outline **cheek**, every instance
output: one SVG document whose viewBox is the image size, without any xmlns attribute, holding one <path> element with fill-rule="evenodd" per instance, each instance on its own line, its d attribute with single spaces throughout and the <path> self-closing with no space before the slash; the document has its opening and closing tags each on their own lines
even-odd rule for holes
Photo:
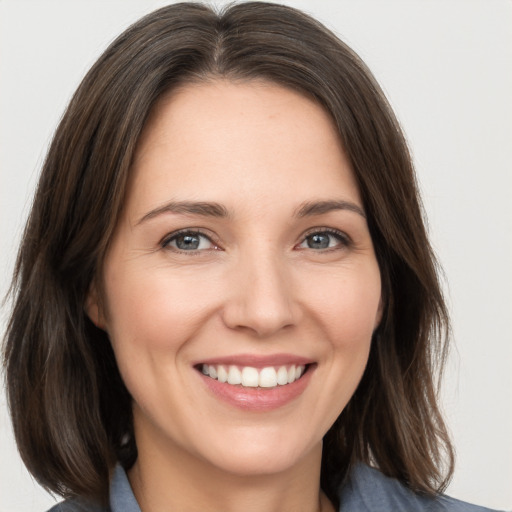
<svg viewBox="0 0 512 512">
<path fill-rule="evenodd" d="M 164 269 L 136 273 L 124 272 L 120 268 L 108 275 L 108 321 L 109 333 L 116 343 L 137 345 L 139 349 L 149 348 L 153 350 L 166 349 L 177 345 L 191 335 L 199 325 L 207 309 L 207 299 L 189 279 L 171 278 Z"/>
<path fill-rule="evenodd" d="M 201 295 L 196 293 L 188 280 L 170 279 L 169 272 L 162 268 L 140 269 L 136 271 L 128 267 L 119 266 L 115 269 L 110 268 L 105 274 L 105 280 L 107 295 L 107 328 L 120 372 L 127 387 L 137 403 L 144 409 L 151 408 L 151 403 L 158 402 L 160 394 L 174 388 L 180 377 L 179 367 L 175 361 L 182 357 L 188 343 L 203 323 L 206 309 L 204 301 L 197 300 Z"/>
<path fill-rule="evenodd" d="M 365 345 L 369 345 L 373 332 L 377 326 L 380 318 L 381 286 L 380 273 L 376 262 L 371 262 L 359 268 L 342 268 L 337 272 L 332 272 L 325 276 L 317 275 L 314 287 L 304 288 L 304 296 L 308 297 L 309 305 L 320 325 L 322 325 L 334 349 L 352 350 L 354 351 L 363 350 Z"/>
<path fill-rule="evenodd" d="M 380 274 L 376 265 L 361 273 L 351 273 L 337 279 L 331 279 L 329 286 L 325 285 L 323 293 L 317 296 L 317 319 L 323 330 L 324 344 L 329 346 L 324 353 L 322 372 L 324 377 L 324 384 L 321 401 L 328 412 L 325 417 L 324 428 L 328 429 L 346 406 L 356 389 L 367 365 L 373 334 L 380 316 L 380 303 L 381 291 Z"/>
</svg>

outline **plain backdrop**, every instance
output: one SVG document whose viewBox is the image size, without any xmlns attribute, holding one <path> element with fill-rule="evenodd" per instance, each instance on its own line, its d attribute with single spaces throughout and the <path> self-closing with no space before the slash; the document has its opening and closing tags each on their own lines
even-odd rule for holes
<svg viewBox="0 0 512 512">
<path fill-rule="evenodd" d="M 415 160 L 435 248 L 444 267 L 454 330 L 454 344 L 441 397 L 458 455 L 455 475 L 447 494 L 472 502 L 502 509 L 512 509 L 512 63 L 512 2 L 502 0 L 292 0 L 283 2 L 308 11 L 331 28 L 361 55 L 381 83 L 405 129 Z M 0 294 L 6 292 L 22 227 L 49 140 L 66 105 L 82 76 L 111 40 L 142 15 L 168 2 L 145 0 L 100 1 L 0 0 Z M 0 512 L 42 512 L 54 504 L 54 499 L 41 490 L 26 472 L 15 448 L 3 394 L 0 399 Z M 1 326 L 3 331 L 8 310 L 3 309 Z"/>
</svg>

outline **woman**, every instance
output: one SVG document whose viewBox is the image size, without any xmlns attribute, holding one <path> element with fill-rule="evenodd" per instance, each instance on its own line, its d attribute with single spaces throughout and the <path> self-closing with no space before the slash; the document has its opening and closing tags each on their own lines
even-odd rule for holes
<svg viewBox="0 0 512 512">
<path fill-rule="evenodd" d="M 28 468 L 43 486 L 71 499 L 55 510 L 263 510 L 478 510 L 440 495 L 453 469 L 452 449 L 435 399 L 434 368 L 444 358 L 447 317 L 421 215 L 411 162 L 400 129 L 377 84 L 360 60 L 326 29 L 300 12 L 274 4 L 250 3 L 231 7 L 219 15 L 204 6 L 188 4 L 170 6 L 147 16 L 119 37 L 92 68 L 72 100 L 48 153 L 18 260 L 15 281 L 16 298 L 6 348 L 8 391 L 17 443 Z"/>
</svg>

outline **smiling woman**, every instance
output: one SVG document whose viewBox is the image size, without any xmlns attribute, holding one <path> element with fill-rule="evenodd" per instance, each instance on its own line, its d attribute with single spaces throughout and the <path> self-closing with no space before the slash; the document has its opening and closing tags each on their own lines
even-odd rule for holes
<svg viewBox="0 0 512 512">
<path fill-rule="evenodd" d="M 87 305 L 92 321 L 108 333 L 123 380 L 133 399 L 133 416 L 138 457 L 131 471 L 133 489 L 143 510 L 159 509 L 171 501 L 177 510 L 185 510 L 190 498 L 179 493 L 192 475 L 207 488 L 212 467 L 231 477 L 221 487 L 228 496 L 234 496 L 233 486 L 246 487 L 245 480 L 232 475 L 257 476 L 261 481 L 280 473 L 302 485 L 298 475 L 310 473 L 317 482 L 323 437 L 354 393 L 366 366 L 372 335 L 382 315 L 380 274 L 357 185 L 330 117 L 320 106 L 295 91 L 262 81 L 233 82 L 221 78 L 179 88 L 156 104 L 139 140 L 124 208 L 105 258 L 101 276 L 102 296 L 94 289 Z M 295 511 L 304 499 L 293 484 L 279 498 L 289 494 Z M 159 479 L 173 482 L 167 493 L 156 492 Z M 314 510 L 319 495 L 312 493 L 310 510 Z M 181 470 L 185 464 L 192 473 Z"/>
<path fill-rule="evenodd" d="M 287 7 L 257 2 L 234 5 L 219 14 L 200 4 L 177 4 L 154 12 L 131 27 L 110 46 L 81 83 L 57 131 L 45 163 L 16 268 L 14 287 L 15 302 L 5 352 L 9 399 L 18 446 L 28 468 L 43 486 L 69 499 L 54 510 L 148 511 L 159 510 L 249 511 L 482 510 L 441 495 L 453 466 L 452 450 L 436 401 L 435 370 L 443 361 L 448 320 L 422 218 L 411 162 L 399 127 L 378 86 L 360 59 L 331 33 L 306 15 Z"/>
</svg>

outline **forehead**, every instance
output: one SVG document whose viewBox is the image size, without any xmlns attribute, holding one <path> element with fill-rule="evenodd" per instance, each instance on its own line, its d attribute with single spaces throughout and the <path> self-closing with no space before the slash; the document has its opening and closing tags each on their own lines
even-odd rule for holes
<svg viewBox="0 0 512 512">
<path fill-rule="evenodd" d="M 128 196 L 137 203 L 166 201 L 178 194 L 179 199 L 224 201 L 235 196 L 269 198 L 296 196 L 298 202 L 316 194 L 328 195 L 330 190 L 339 190 L 354 200 L 359 200 L 358 189 L 338 133 L 329 114 L 315 102 L 296 91 L 265 81 L 237 82 L 218 80 L 210 82 L 187 84 L 165 96 L 156 104 L 139 140 L 132 169 L 132 182 Z"/>
</svg>

